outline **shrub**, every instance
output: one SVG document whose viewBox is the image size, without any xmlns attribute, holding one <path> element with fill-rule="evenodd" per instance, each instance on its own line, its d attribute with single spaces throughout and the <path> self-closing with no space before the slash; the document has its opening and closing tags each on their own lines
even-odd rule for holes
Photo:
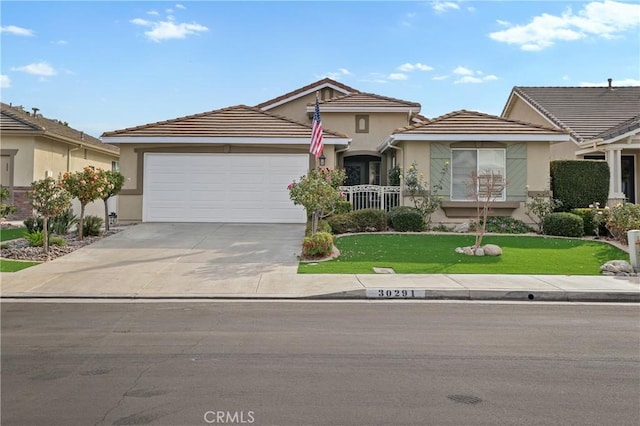
<svg viewBox="0 0 640 426">
<path fill-rule="evenodd" d="M 27 229 L 27 233 L 32 233 L 40 231 L 41 232 L 43 231 L 44 221 L 43 217 L 37 216 L 39 217 L 30 217 L 23 221 L 23 223 Z M 52 232 L 52 224 L 49 220 L 48 225 L 49 232 Z"/>
<path fill-rule="evenodd" d="M 394 230 L 400 232 L 420 232 L 425 230 L 425 221 L 420 211 L 415 208 L 404 206 L 400 206 L 391 210 L 389 214 L 390 223 Z"/>
<path fill-rule="evenodd" d="M 609 168 L 607 163 L 602 161 L 586 160 L 558 160 L 551 162 L 551 180 L 552 190 L 555 198 L 561 201 L 562 205 L 557 209 L 560 211 L 569 212 L 575 208 L 585 208 L 597 201 L 602 205 L 606 204 L 609 188 Z"/>
<path fill-rule="evenodd" d="M 100 233 L 101 227 L 104 221 L 101 217 L 95 216 L 87 216 L 84 218 L 83 237 L 90 236 L 98 236 Z"/>
<path fill-rule="evenodd" d="M 9 200 L 10 196 L 8 188 L 4 186 L 0 185 L 0 217 L 5 217 L 16 212 L 16 207 L 11 204 L 5 203 L 5 201 Z"/>
<path fill-rule="evenodd" d="M 571 213 L 575 214 L 582 217 L 584 225 L 584 235 L 606 235 L 608 232 L 606 226 L 606 220 L 602 221 L 599 225 L 598 233 L 596 233 L 595 225 L 596 221 L 595 214 L 599 213 L 604 216 L 607 215 L 608 217 L 607 209 L 578 208 L 571 210 Z"/>
<path fill-rule="evenodd" d="M 305 258 L 320 258 L 329 256 L 332 252 L 333 246 L 333 236 L 326 232 L 317 232 L 303 239 L 302 256 Z"/>
<path fill-rule="evenodd" d="M 320 220 L 318 223 L 318 227 L 317 231 L 320 232 L 332 233 L 332 228 L 328 221 L 326 220 Z M 309 219 L 309 221 L 307 221 L 305 232 L 305 236 L 310 236 L 312 233 L 312 223 Z"/>
<path fill-rule="evenodd" d="M 53 233 L 60 235 L 65 235 L 69 233 L 71 227 L 78 222 L 78 217 L 74 214 L 72 209 L 68 209 L 66 212 L 51 219 L 50 224 L 50 228 Z"/>
<path fill-rule="evenodd" d="M 342 214 L 351 212 L 353 208 L 351 202 L 343 199 L 341 199 L 336 203 L 335 207 L 334 214 Z"/>
<path fill-rule="evenodd" d="M 333 234 L 342 234 L 352 232 L 357 232 L 355 223 L 351 214 L 348 213 L 330 216 L 327 220 L 331 228 Z"/>
<path fill-rule="evenodd" d="M 640 205 L 631 203 L 621 203 L 612 208 L 610 211 L 609 217 L 606 223 L 606 227 L 614 238 L 626 244 L 628 243 L 628 238 L 627 231 L 634 229 L 640 229 Z"/>
<path fill-rule="evenodd" d="M 559 209 L 562 205 L 562 201 L 552 198 L 548 190 L 544 192 L 531 198 L 532 199 L 525 203 L 525 212 L 527 216 L 533 220 L 537 227 L 537 232 L 542 232 L 542 225 L 545 216 Z"/>
<path fill-rule="evenodd" d="M 42 231 L 37 231 L 25 234 L 25 238 L 31 247 L 42 247 L 44 243 L 44 235 Z M 49 245 L 66 246 L 66 241 L 61 237 L 57 236 L 53 236 L 49 238 Z"/>
<path fill-rule="evenodd" d="M 350 212 L 348 214 L 352 216 L 357 232 L 378 232 L 386 230 L 387 224 L 387 215 L 385 211 L 376 209 L 363 209 Z"/>
<path fill-rule="evenodd" d="M 582 237 L 584 234 L 584 225 L 582 217 L 568 212 L 558 212 L 549 214 L 548 213 L 543 222 L 543 233 L 547 235 L 574 237 Z"/>
<path fill-rule="evenodd" d="M 529 226 L 520 220 L 507 216 L 502 217 L 487 217 L 486 232 L 500 233 L 513 234 L 519 234 L 531 232 L 532 230 Z"/>
<path fill-rule="evenodd" d="M 388 171 L 388 182 L 389 186 L 400 186 L 401 181 L 402 169 L 397 165 L 396 165 Z"/>
</svg>

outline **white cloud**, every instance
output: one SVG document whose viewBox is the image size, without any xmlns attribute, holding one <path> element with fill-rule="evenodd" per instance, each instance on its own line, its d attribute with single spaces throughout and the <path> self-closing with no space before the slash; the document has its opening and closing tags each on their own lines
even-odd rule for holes
<svg viewBox="0 0 640 426">
<path fill-rule="evenodd" d="M 373 83 L 386 84 L 388 81 L 385 75 L 380 73 L 369 73 L 367 77 L 360 79 L 360 81 L 369 83 Z"/>
<path fill-rule="evenodd" d="M 183 5 L 181 4 L 177 4 L 174 6 L 178 9 L 185 9 L 187 8 Z"/>
<path fill-rule="evenodd" d="M 158 12 L 154 10 L 150 10 L 152 11 L 148 11 L 147 14 L 150 15 L 155 16 L 159 16 L 159 12 Z"/>
<path fill-rule="evenodd" d="M 563 75 L 562 80 L 565 81 L 569 81 L 570 79 L 571 78 L 567 75 Z"/>
<path fill-rule="evenodd" d="M 474 73 L 473 71 L 469 69 L 462 66 L 457 66 L 453 71 L 453 73 L 460 75 L 473 75 Z"/>
<path fill-rule="evenodd" d="M 166 21 L 151 21 L 139 18 L 132 19 L 130 23 L 141 26 L 150 27 L 150 30 L 144 32 L 145 37 L 155 42 L 159 42 L 171 39 L 183 39 L 190 35 L 208 31 L 208 28 L 202 25 L 195 23 L 179 23 L 175 22 L 173 17 L 169 16 Z"/>
<path fill-rule="evenodd" d="M 489 37 L 496 41 L 520 46 L 523 51 L 538 51 L 552 46 L 558 41 L 576 41 L 590 36 L 608 39 L 616 37 L 623 33 L 640 27 L 640 5 L 636 4 L 618 2 L 611 0 L 606 0 L 601 2 L 594 1 L 585 5 L 578 13 L 574 13 L 572 9 L 568 9 L 559 16 L 544 13 L 533 18 L 527 25 L 511 25 L 505 30 L 490 33 Z M 502 25 L 503 20 L 497 22 Z"/>
<path fill-rule="evenodd" d="M 433 10 L 438 13 L 443 13 L 450 10 L 458 10 L 460 9 L 459 5 L 454 2 L 450 1 L 435 1 L 431 3 L 431 5 Z"/>
<path fill-rule="evenodd" d="M 512 24 L 508 21 L 497 19 L 499 20 L 496 20 L 497 23 L 502 26 L 512 26 Z"/>
<path fill-rule="evenodd" d="M 405 74 L 401 73 L 390 73 L 387 78 L 390 80 L 407 80 L 408 78 L 409 77 Z"/>
<path fill-rule="evenodd" d="M 404 72 L 410 72 L 415 70 L 422 71 L 429 71 L 433 70 L 433 67 L 420 63 L 410 64 L 412 63 L 406 63 L 397 67 L 397 70 Z"/>
<path fill-rule="evenodd" d="M 629 86 L 640 86 L 640 79 L 628 78 L 620 80 L 613 79 L 612 84 L 614 87 Z M 590 82 L 584 82 L 580 83 L 580 87 L 607 87 L 609 83 L 608 84 L 608 80 L 603 82 L 594 83 Z"/>
<path fill-rule="evenodd" d="M 461 66 L 457 66 L 452 72 L 457 75 L 461 77 L 454 81 L 454 84 L 477 84 L 492 81 L 498 80 L 498 77 L 492 74 L 485 75 L 483 71 L 479 70 L 474 71 L 468 68 Z"/>
<path fill-rule="evenodd" d="M 65 40 L 56 40 L 58 41 L 54 41 L 50 42 L 53 44 L 60 45 L 66 45 L 69 43 Z"/>
<path fill-rule="evenodd" d="M 9 77 L 9 76 L 3 74 L 1 75 L 0 76 L 0 88 L 10 88 L 11 86 L 11 81 Z"/>
<path fill-rule="evenodd" d="M 330 78 L 334 80 L 338 80 L 342 77 L 353 75 L 352 74 L 348 69 L 344 68 L 340 68 L 336 71 L 331 72 L 327 72 L 325 75 L 318 77 L 321 78 Z"/>
<path fill-rule="evenodd" d="M 8 25 L 10 26 L 4 26 L 0 27 L 0 32 L 5 33 L 22 36 L 33 36 L 35 35 L 33 31 L 33 30 L 28 29 L 12 25 Z"/>
<path fill-rule="evenodd" d="M 43 76 L 53 76 L 57 74 L 57 72 L 52 66 L 45 62 L 41 62 L 37 63 L 33 63 L 20 67 L 15 67 L 10 69 L 13 71 L 18 71 L 23 72 L 34 75 Z"/>
<path fill-rule="evenodd" d="M 440 76 L 435 76 L 431 79 L 434 80 L 439 81 L 448 79 L 450 77 L 447 75 L 444 75 Z"/>
</svg>

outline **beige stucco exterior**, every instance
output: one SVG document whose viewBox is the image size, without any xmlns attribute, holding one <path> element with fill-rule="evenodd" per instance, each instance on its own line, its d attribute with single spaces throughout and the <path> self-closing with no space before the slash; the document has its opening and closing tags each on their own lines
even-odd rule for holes
<svg viewBox="0 0 640 426">
<path fill-rule="evenodd" d="M 2 185 L 8 187 L 17 201 L 27 199 L 24 195 L 29 189 L 32 182 L 47 177 L 57 178 L 62 174 L 68 171 L 78 171 L 87 166 L 91 166 L 108 170 L 112 170 L 112 162 L 118 161 L 118 155 L 95 150 L 90 147 L 82 148 L 47 137 L 28 135 L 15 135 L 3 133 L 1 137 L 1 145 L 2 155 L 11 153 L 13 160 L 13 175 L 8 177 L 9 182 L 2 182 Z M 101 200 L 87 205 L 85 215 L 91 215 L 104 216 L 104 205 Z M 74 212 L 79 213 L 80 207 L 78 200 L 73 200 L 72 205 Z M 15 217 L 21 218 L 28 216 L 30 212 L 23 212 Z"/>
</svg>

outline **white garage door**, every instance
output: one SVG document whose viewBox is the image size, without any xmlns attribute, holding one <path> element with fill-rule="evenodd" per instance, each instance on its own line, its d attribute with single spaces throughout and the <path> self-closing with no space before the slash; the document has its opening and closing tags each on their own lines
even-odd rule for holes
<svg viewBox="0 0 640 426">
<path fill-rule="evenodd" d="M 172 154 L 146 153 L 144 164 L 143 221 L 150 222 L 232 222 L 255 223 L 305 223 L 304 209 L 300 206 L 294 206 L 286 186 L 306 173 L 308 168 L 308 154 Z"/>
</svg>

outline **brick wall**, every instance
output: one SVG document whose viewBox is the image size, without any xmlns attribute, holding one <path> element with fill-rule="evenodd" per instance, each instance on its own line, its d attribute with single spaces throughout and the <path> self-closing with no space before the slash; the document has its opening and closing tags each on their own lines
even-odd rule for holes
<svg viewBox="0 0 640 426">
<path fill-rule="evenodd" d="M 16 207 L 16 212 L 8 217 L 6 218 L 9 220 L 23 220 L 33 215 L 32 208 L 30 199 L 28 197 L 28 191 L 30 191 L 30 187 L 14 187 L 13 194 L 12 204 Z"/>
</svg>

